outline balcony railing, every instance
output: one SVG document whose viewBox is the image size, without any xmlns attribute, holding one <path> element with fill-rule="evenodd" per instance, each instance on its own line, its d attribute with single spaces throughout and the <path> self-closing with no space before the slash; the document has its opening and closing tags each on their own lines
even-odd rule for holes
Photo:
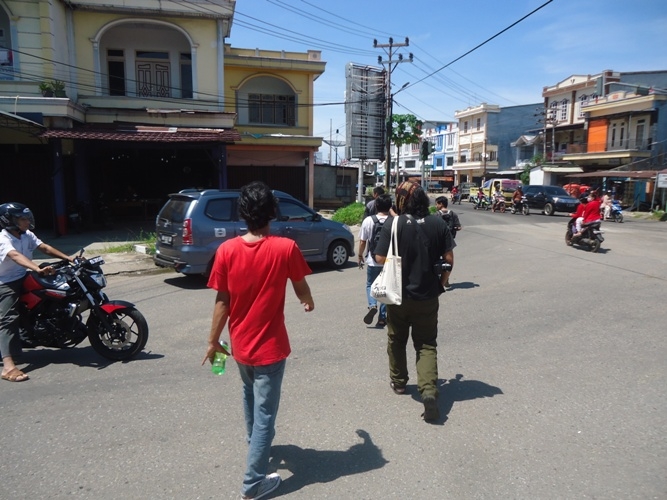
<svg viewBox="0 0 667 500">
<path fill-rule="evenodd" d="M 651 149 L 651 140 L 645 140 L 625 139 L 627 140 L 611 142 L 610 141 L 602 142 L 598 142 L 578 144 L 568 144 L 566 149 L 555 152 L 554 157 L 561 156 L 565 154 L 592 153 L 599 152 L 626 151 L 647 151 Z"/>
</svg>

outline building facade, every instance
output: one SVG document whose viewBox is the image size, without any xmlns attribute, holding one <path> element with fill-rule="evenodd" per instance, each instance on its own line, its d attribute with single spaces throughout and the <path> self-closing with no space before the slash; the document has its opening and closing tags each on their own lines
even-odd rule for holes
<svg viewBox="0 0 667 500">
<path fill-rule="evenodd" d="M 5 52 L 0 57 L 0 148 L 6 165 L 12 166 L 9 181 L 0 186 L 0 198 L 26 202 L 63 234 L 67 229 L 67 212 L 74 209 L 85 212 L 92 223 L 99 219 L 98 206 L 107 205 L 119 215 L 154 215 L 169 193 L 188 187 L 238 188 L 249 180 L 261 179 L 312 204 L 314 168 L 313 155 L 322 141 L 312 136 L 313 81 L 325 70 L 318 51 L 299 53 L 236 49 L 224 41 L 230 37 L 236 1 L 218 0 L 200 8 L 185 3 L 144 0 L 111 3 L 105 0 L 31 1 L 1 0 L 0 5 L 0 36 Z M 26 176 L 48 180 L 30 188 L 21 180 Z"/>
</svg>

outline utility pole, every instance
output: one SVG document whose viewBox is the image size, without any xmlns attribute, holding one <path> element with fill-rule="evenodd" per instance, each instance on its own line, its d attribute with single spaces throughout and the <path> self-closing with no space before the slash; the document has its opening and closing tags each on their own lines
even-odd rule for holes
<svg viewBox="0 0 667 500">
<path fill-rule="evenodd" d="M 390 185 L 391 161 L 391 133 L 393 109 L 393 95 L 391 91 L 391 74 L 398 64 L 404 62 L 413 62 L 413 54 L 409 53 L 409 60 L 403 59 L 403 54 L 398 54 L 397 60 L 393 58 L 395 54 L 394 49 L 396 48 L 409 46 L 409 39 L 407 36 L 404 43 L 394 43 L 393 38 L 389 37 L 389 44 L 379 44 L 375 38 L 373 44 L 373 48 L 382 48 L 388 56 L 388 60 L 383 60 L 382 56 L 378 56 L 378 63 L 382 65 L 386 68 L 386 107 L 387 111 L 385 131 L 386 158 L 385 179 L 385 186 L 388 193 Z"/>
</svg>

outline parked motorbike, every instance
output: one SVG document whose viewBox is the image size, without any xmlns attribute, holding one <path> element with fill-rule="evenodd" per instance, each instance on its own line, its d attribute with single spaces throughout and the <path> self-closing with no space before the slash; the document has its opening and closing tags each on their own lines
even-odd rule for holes
<svg viewBox="0 0 667 500">
<path fill-rule="evenodd" d="M 51 276 L 44 276 L 35 271 L 28 272 L 23 284 L 23 288 L 20 298 L 20 334 L 25 348 L 41 346 L 60 348 L 75 347 L 87 337 L 95 351 L 105 358 L 116 361 L 131 359 L 144 349 L 150 332 L 145 318 L 132 303 L 120 300 L 110 300 L 102 290 L 107 284 L 101 265 L 105 263 L 101 257 L 86 259 L 82 257 L 83 249 L 73 262 L 42 263 L 41 267 L 52 266 L 57 272 Z"/>
<path fill-rule="evenodd" d="M 477 202 L 474 207 L 475 210 L 479 209 L 480 210 L 489 210 L 491 209 L 491 205 L 487 197 L 483 196 L 482 198 L 477 200 Z"/>
<path fill-rule="evenodd" d="M 600 249 L 600 244 L 604 241 L 603 232 L 601 229 L 601 221 L 596 222 L 582 226 L 581 236 L 575 236 L 575 228 L 576 218 L 572 217 L 568 223 L 567 230 L 565 237 L 565 241 L 568 246 L 578 245 L 594 253 Z"/>
<path fill-rule="evenodd" d="M 610 219 L 615 222 L 622 223 L 623 221 L 623 211 L 619 200 L 612 200 L 612 204 L 610 212 Z M 604 208 L 601 208 L 601 217 L 604 217 Z"/>
<path fill-rule="evenodd" d="M 512 214 L 521 213 L 524 215 L 529 215 L 529 209 L 526 196 L 524 194 L 519 202 L 513 202 L 512 206 L 510 210 Z"/>
</svg>

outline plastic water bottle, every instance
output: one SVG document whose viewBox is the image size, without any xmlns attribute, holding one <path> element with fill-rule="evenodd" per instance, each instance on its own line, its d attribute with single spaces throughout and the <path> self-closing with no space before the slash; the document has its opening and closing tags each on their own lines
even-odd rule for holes
<svg viewBox="0 0 667 500">
<path fill-rule="evenodd" d="M 211 369 L 212 373 L 216 375 L 221 375 L 225 373 L 226 365 L 227 354 L 219 351 L 215 353 L 215 354 Z M 222 348 L 229 353 L 229 348 L 226 342 L 222 341 L 221 344 Z"/>
</svg>

